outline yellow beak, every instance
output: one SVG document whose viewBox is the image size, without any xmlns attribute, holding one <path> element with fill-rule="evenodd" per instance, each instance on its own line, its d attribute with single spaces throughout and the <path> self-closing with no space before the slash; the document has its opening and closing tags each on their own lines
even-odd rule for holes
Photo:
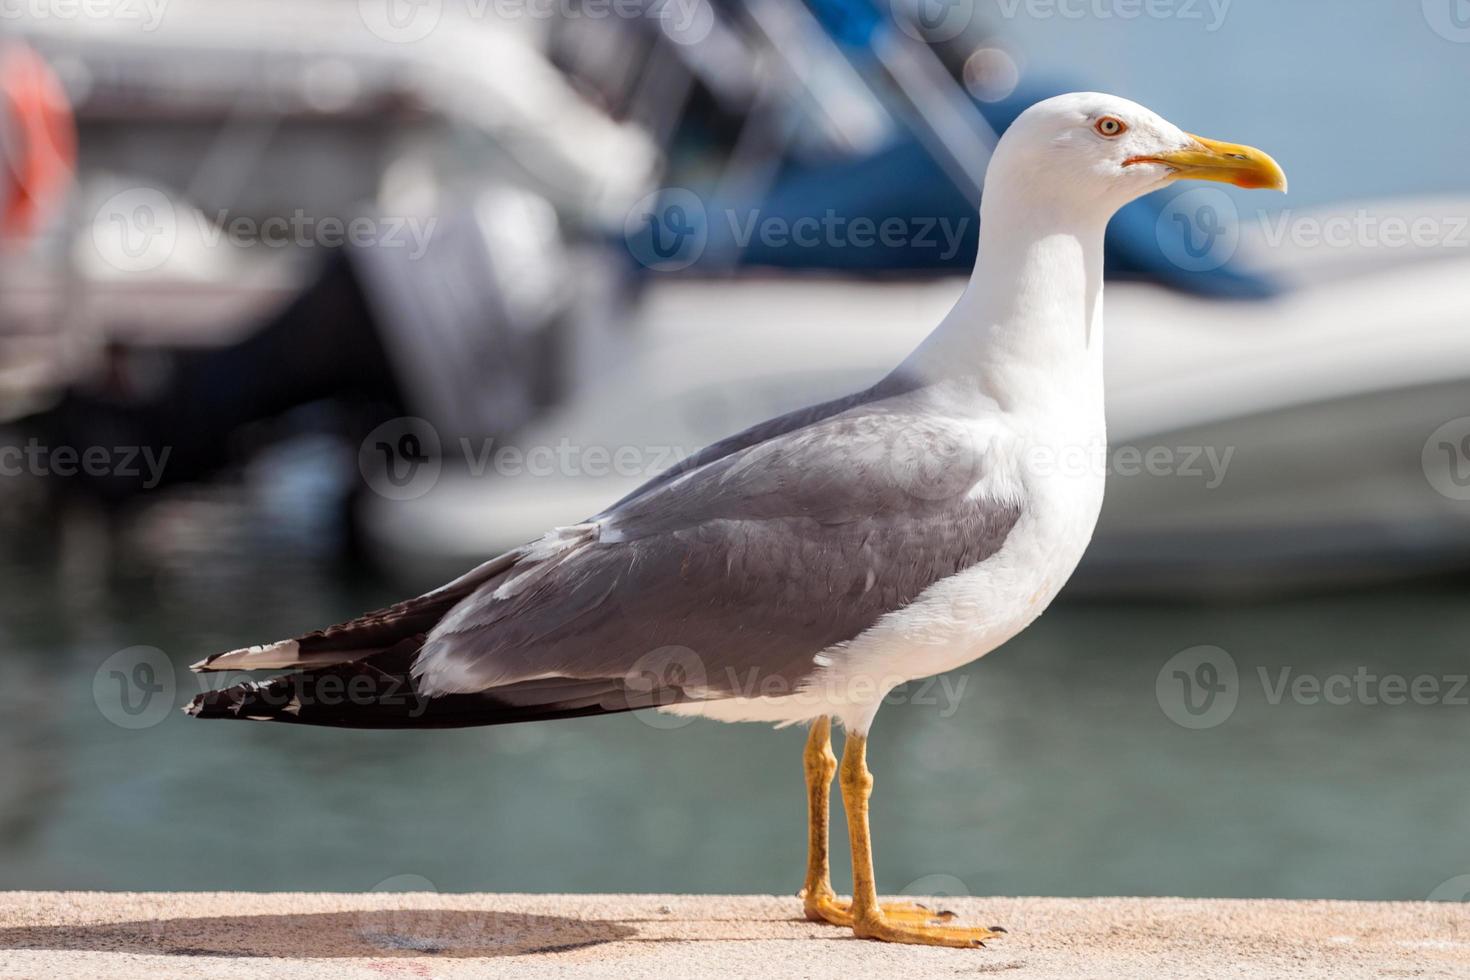
<svg viewBox="0 0 1470 980">
<path fill-rule="evenodd" d="M 1228 183 L 1245 188 L 1287 190 L 1287 179 L 1282 169 L 1271 156 L 1254 147 L 1217 141 L 1187 134 L 1195 142 L 1195 146 L 1146 157 L 1131 158 L 1127 163 L 1158 163 L 1173 168 L 1171 179 L 1201 179 Z"/>
</svg>

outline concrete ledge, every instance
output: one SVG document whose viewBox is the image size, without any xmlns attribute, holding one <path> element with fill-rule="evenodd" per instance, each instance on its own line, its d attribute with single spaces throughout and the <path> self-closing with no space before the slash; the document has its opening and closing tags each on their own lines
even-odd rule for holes
<svg viewBox="0 0 1470 980">
<path fill-rule="evenodd" d="M 856 940 L 840 928 L 805 922 L 794 898 L 738 897 L 442 894 L 0 893 L 0 978 L 71 977 L 371 977 L 480 978 L 532 974 L 572 977 L 834 977 L 1003 974 L 1014 978 L 1285 977 L 1464 977 L 1470 974 L 1470 905 L 1458 903 L 1385 903 L 1123 899 L 945 899 L 966 923 L 1007 927 L 1011 934 L 978 951 L 903 947 Z"/>
</svg>

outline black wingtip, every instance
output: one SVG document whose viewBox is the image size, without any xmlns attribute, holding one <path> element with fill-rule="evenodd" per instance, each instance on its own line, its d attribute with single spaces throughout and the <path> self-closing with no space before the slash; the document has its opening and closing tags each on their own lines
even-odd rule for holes
<svg viewBox="0 0 1470 980">
<path fill-rule="evenodd" d="M 493 691 L 431 697 L 418 691 L 410 669 L 423 637 L 411 637 L 383 652 L 353 662 L 293 672 L 204 692 L 196 696 L 183 710 L 191 717 L 273 722 L 289 724 L 362 729 L 448 728 L 473 727 L 617 713 L 652 706 L 648 700 L 614 696 L 525 704 L 509 703 Z"/>
<path fill-rule="evenodd" d="M 197 695 L 182 709 L 187 716 L 198 718 L 228 718 L 237 719 L 243 717 L 242 711 L 255 684 L 248 683 L 224 689 L 207 691 Z M 260 719 L 265 721 L 270 715 L 260 715 Z"/>
</svg>

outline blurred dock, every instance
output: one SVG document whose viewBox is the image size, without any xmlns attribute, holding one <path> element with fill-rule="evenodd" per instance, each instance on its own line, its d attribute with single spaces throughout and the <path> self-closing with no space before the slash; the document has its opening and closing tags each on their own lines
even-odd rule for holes
<svg viewBox="0 0 1470 980">
<path fill-rule="evenodd" d="M 1012 932 L 983 950 L 894 946 L 855 940 L 843 929 L 802 921 L 796 900 L 771 896 L 547 895 L 448 894 L 62 893 L 0 894 L 0 976 L 190 977 L 490 977 L 524 975 L 527 969 L 561 977 L 709 976 L 916 977 L 1002 973 L 1013 978 L 1289 977 L 1345 979 L 1393 976 L 1462 977 L 1470 967 L 1470 907 L 1463 903 L 1144 899 L 967 898 L 942 900 L 966 921 L 1006 925 Z"/>
</svg>

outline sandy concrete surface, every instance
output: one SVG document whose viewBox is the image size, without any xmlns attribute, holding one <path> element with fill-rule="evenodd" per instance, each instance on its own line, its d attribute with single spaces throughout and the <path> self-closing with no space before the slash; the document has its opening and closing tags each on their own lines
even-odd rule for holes
<svg viewBox="0 0 1470 980">
<path fill-rule="evenodd" d="M 87 977 L 395 978 L 592 977 L 765 977 L 840 978 L 1004 975 L 1011 978 L 1123 978 L 1376 977 L 1470 977 L 1470 904 L 1237 901 L 1165 899 L 946 899 L 964 922 L 1008 927 L 1010 934 L 980 950 L 896 946 L 857 940 L 841 928 L 805 922 L 790 897 L 590 896 L 456 894 L 0 893 L 0 978 Z"/>
</svg>

